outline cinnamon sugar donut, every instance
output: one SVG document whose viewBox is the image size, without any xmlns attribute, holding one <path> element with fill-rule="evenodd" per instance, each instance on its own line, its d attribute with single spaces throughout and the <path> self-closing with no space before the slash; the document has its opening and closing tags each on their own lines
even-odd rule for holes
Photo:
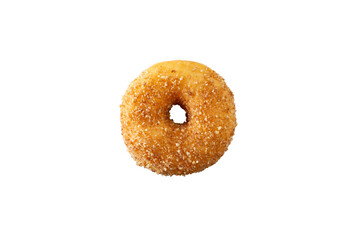
<svg viewBox="0 0 360 240">
<path fill-rule="evenodd" d="M 130 84 L 122 100 L 121 109 L 121 116 L 122 134 L 126 145 L 131 155 L 138 164 L 159 174 L 166 175 L 184 175 L 199 172 L 216 163 L 227 149 L 232 139 L 236 125 L 235 107 L 233 94 L 227 86 L 223 78 L 209 68 L 202 64 L 194 62 L 177 60 L 157 63 L 146 70 Z M 169 111 L 173 105 L 180 105 L 186 112 L 187 121 L 181 124 L 171 121 Z"/>
</svg>

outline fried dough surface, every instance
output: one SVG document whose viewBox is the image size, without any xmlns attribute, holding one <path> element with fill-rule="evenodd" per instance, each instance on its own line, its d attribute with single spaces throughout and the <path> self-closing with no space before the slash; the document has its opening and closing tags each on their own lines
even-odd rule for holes
<svg viewBox="0 0 360 240">
<path fill-rule="evenodd" d="M 178 60 L 158 63 L 152 66 L 140 74 L 129 86 L 122 100 L 121 109 L 121 116 L 122 134 L 126 145 L 131 155 L 140 167 L 142 166 L 162 175 L 184 175 L 199 172 L 216 163 L 226 150 L 231 142 L 236 125 L 235 107 L 233 94 L 225 83 L 224 79 L 211 69 L 202 64 L 195 62 Z M 170 110 L 172 106 L 178 104 L 186 111 L 187 119 L 183 124 L 174 123 L 170 118 Z"/>
</svg>

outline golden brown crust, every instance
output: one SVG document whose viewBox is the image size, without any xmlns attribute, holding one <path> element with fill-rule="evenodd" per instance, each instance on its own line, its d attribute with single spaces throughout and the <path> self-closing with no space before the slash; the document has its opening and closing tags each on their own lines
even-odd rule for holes
<svg viewBox="0 0 360 240">
<path fill-rule="evenodd" d="M 232 139 L 236 125 L 234 98 L 232 93 L 225 83 L 224 79 L 211 69 L 199 63 L 178 60 L 158 63 L 146 70 L 130 84 L 123 98 L 121 106 L 121 113 L 122 135 L 130 153 L 139 166 L 143 166 L 159 174 L 166 175 L 184 175 L 201 171 L 217 162 L 227 149 Z M 187 122 L 183 124 L 174 123 L 169 117 L 169 111 L 173 104 L 179 104 L 187 111 Z"/>
</svg>

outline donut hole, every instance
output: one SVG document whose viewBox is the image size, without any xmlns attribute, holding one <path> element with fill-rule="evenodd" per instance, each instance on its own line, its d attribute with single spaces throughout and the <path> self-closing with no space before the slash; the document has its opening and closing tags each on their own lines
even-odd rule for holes
<svg viewBox="0 0 360 240">
<path fill-rule="evenodd" d="M 185 123 L 187 120 L 186 112 L 180 105 L 176 104 L 172 106 L 170 110 L 170 118 L 174 123 L 181 124 Z"/>
</svg>

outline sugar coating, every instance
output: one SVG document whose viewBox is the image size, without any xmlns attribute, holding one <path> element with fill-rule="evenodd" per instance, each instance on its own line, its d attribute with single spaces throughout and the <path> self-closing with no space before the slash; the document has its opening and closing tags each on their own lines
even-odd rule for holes
<svg viewBox="0 0 360 240">
<path fill-rule="evenodd" d="M 236 125 L 235 107 L 233 94 L 227 86 L 223 78 L 209 68 L 202 64 L 194 62 L 178 60 L 158 63 L 141 73 L 129 86 L 122 100 L 121 109 L 121 116 L 122 134 L 126 145 L 131 155 L 139 166 L 142 166 L 162 175 L 184 175 L 199 172 L 216 163 L 226 150 L 231 142 Z M 171 121 L 169 112 L 172 106 L 178 104 L 186 111 L 187 121 L 181 124 Z"/>
</svg>

